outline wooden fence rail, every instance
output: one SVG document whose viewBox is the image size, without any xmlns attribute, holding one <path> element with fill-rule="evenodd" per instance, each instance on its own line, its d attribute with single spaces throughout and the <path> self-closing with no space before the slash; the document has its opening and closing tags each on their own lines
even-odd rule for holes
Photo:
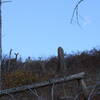
<svg viewBox="0 0 100 100">
<path fill-rule="evenodd" d="M 85 74 L 85 72 L 82 72 L 80 73 L 68 76 L 65 76 L 60 78 L 56 78 L 42 82 L 35 83 L 31 85 L 27 85 L 19 87 L 7 89 L 5 90 L 1 90 L 0 92 L 0 96 L 9 94 L 23 91 L 31 89 L 34 89 L 47 86 L 60 83 L 66 82 L 74 80 L 80 80 L 84 78 Z M 86 89 L 86 85 L 85 88 L 83 84 L 83 88 Z M 83 81 L 82 80 L 82 82 L 83 82 Z"/>
</svg>

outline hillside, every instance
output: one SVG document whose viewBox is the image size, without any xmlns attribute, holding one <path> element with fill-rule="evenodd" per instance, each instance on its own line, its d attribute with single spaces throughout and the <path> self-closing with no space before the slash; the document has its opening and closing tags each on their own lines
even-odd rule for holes
<svg viewBox="0 0 100 100">
<path fill-rule="evenodd" d="M 44 60 L 40 57 L 38 60 L 34 60 L 29 57 L 23 62 L 20 57 L 19 59 L 16 52 L 15 58 L 11 57 L 11 52 L 10 50 L 9 56 L 4 56 L 3 60 L 2 61 L 2 80 L 3 84 L 2 89 L 5 89 L 29 85 L 40 82 L 44 82 L 53 78 L 58 78 L 63 77 L 82 72 L 86 72 L 85 79 L 84 79 L 86 83 L 87 86 L 95 85 L 96 83 L 100 81 L 100 50 L 94 49 L 87 51 L 79 52 L 71 54 L 64 54 L 63 49 L 60 47 L 61 52 L 59 52 L 59 47 L 58 50 L 58 56 L 57 56 L 49 57 L 48 59 Z M 12 98 L 16 98 L 16 100 L 33 100 L 34 97 L 35 99 L 36 100 L 67 100 L 65 99 L 64 98 L 66 96 L 73 97 L 73 98 L 77 96 L 77 94 L 81 93 L 82 88 L 81 87 L 79 83 L 79 81 L 75 80 L 73 81 L 72 81 L 60 84 L 56 84 L 54 88 L 54 93 L 52 90 L 53 87 L 49 86 L 44 87 L 35 89 L 29 91 L 25 91 L 16 93 L 13 94 Z M 1 98 L 0 100 L 6 100 L 10 98 L 7 96 L 1 96 Z M 83 95 L 84 94 L 80 95 L 80 99 L 78 100 L 85 100 Z M 62 60 L 59 56 L 59 55 L 63 55 Z M 61 65 L 60 60 L 62 61 L 64 65 Z M 95 100 L 100 100 L 98 99 L 92 99 Z M 97 95 L 96 98 L 99 98 Z M 62 97 L 63 99 L 59 99 Z M 69 98 L 68 100 L 70 100 Z"/>
<path fill-rule="evenodd" d="M 91 81 L 91 83 L 93 82 L 100 81 L 100 50 L 92 49 L 93 50 L 80 52 L 73 54 L 65 54 L 64 59 L 66 67 L 66 68 L 63 72 L 63 69 L 59 67 L 59 64 L 58 57 L 54 56 L 55 57 L 51 57 L 45 60 L 42 60 L 41 58 L 37 60 L 33 60 L 29 57 L 24 61 L 26 62 L 22 62 L 20 58 L 20 61 L 19 59 L 15 60 L 15 58 L 13 58 L 5 57 L 2 62 L 2 75 L 4 84 L 3 88 L 9 88 L 24 85 L 28 84 L 32 84 L 34 82 L 38 82 L 49 79 L 56 77 L 64 76 L 65 75 L 69 75 L 81 72 L 86 72 L 87 74 L 88 81 Z"/>
</svg>

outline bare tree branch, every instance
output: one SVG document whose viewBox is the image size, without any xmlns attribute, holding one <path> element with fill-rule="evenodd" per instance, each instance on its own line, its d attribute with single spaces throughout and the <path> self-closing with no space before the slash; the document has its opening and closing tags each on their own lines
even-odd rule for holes
<svg viewBox="0 0 100 100">
<path fill-rule="evenodd" d="M 71 24 L 73 21 L 75 15 L 76 17 L 77 23 L 80 27 L 79 19 L 80 15 L 79 17 L 79 5 L 85 0 L 79 0 L 74 9 L 72 15 L 71 20 Z"/>
</svg>

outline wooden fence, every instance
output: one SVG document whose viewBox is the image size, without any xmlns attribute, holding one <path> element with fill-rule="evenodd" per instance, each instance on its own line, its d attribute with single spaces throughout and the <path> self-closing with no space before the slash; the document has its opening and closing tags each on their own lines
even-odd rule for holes
<svg viewBox="0 0 100 100">
<path fill-rule="evenodd" d="M 51 88 L 51 94 L 52 100 L 54 100 L 54 86 L 55 84 L 59 84 L 66 83 L 67 85 L 67 82 L 77 80 L 79 83 L 82 89 L 82 93 L 84 96 L 85 100 L 92 100 L 91 97 L 92 95 L 90 94 L 93 94 L 95 89 L 95 86 L 91 92 L 89 92 L 88 87 L 86 85 L 85 80 L 84 82 L 85 72 L 81 72 L 81 73 L 74 74 L 69 76 L 60 77 L 58 78 L 54 78 L 49 80 L 36 83 L 30 84 L 32 85 L 27 85 L 19 87 L 12 88 L 3 90 L 0 90 L 0 97 L 8 95 L 10 97 L 11 97 L 12 100 L 16 100 L 14 96 L 15 93 L 19 93 L 25 91 L 29 91 L 33 94 L 37 96 L 38 96 L 38 100 L 47 100 L 45 99 L 44 99 L 37 95 L 39 94 L 35 93 L 37 92 L 35 91 L 36 92 L 32 91 L 42 87 L 50 86 Z M 59 47 L 58 50 L 58 58 L 59 66 L 59 70 L 62 70 L 64 73 L 67 69 L 67 67 L 64 60 L 64 52 L 63 48 Z M 79 95 L 77 95 L 74 99 L 69 97 L 66 97 L 69 98 L 73 100 L 77 100 L 77 99 Z M 69 100 L 64 97 L 62 98 L 59 99 L 61 100 Z M 99 91 L 98 94 L 100 94 Z"/>
<path fill-rule="evenodd" d="M 80 81 L 80 83 L 82 87 L 84 95 L 86 98 L 88 91 L 86 85 L 83 79 L 84 79 L 85 73 L 86 72 L 82 72 L 80 73 L 68 76 L 65 76 L 60 78 L 56 78 L 49 80 L 37 83 L 31 84 L 33 85 L 29 85 L 13 88 L 8 89 L 4 90 L 1 90 L 0 92 L 0 96 L 8 95 L 9 96 L 13 99 L 14 98 L 13 94 L 16 93 L 29 90 L 29 91 L 33 92 L 32 88 L 33 89 L 35 89 L 48 86 L 52 86 L 52 100 L 53 100 L 53 91 L 54 93 L 53 89 L 53 85 L 55 84 L 59 84 L 70 81 L 76 80 Z"/>
</svg>

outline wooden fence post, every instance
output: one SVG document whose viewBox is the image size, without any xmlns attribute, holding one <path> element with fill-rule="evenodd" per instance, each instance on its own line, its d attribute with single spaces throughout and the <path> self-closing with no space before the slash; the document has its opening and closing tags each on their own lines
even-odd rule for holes
<svg viewBox="0 0 100 100">
<path fill-rule="evenodd" d="M 66 66 L 64 58 L 64 51 L 62 47 L 59 47 L 58 50 L 58 72 L 60 70 L 64 72 L 66 70 Z"/>
</svg>

